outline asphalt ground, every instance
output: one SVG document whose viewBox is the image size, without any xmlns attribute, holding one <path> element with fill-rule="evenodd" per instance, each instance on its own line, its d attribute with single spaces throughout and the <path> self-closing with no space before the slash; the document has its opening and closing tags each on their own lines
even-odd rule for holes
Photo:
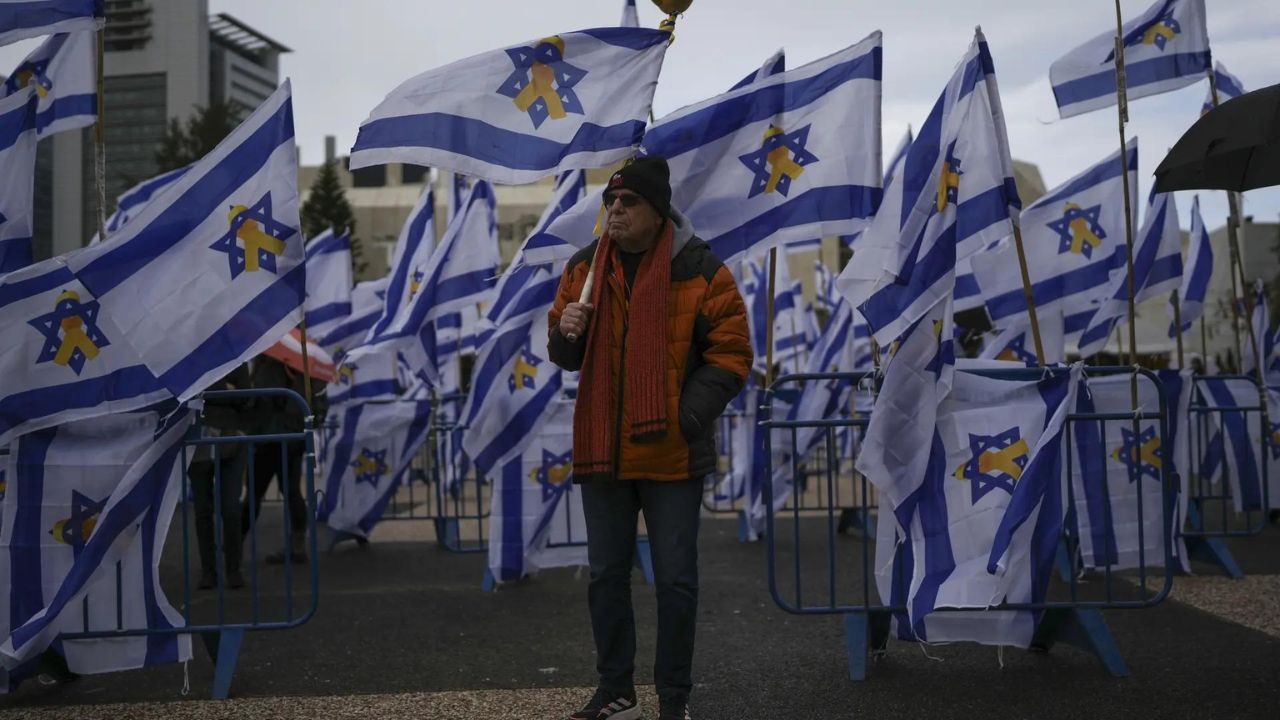
<svg viewBox="0 0 1280 720">
<path fill-rule="evenodd" d="M 1045 653 L 962 644 L 928 647 L 892 641 L 864 683 L 850 681 L 842 620 L 835 616 L 790 616 L 772 602 L 766 575 L 766 543 L 740 544 L 735 520 L 707 517 L 702 525 L 700 617 L 692 708 L 695 718 L 1217 718 L 1280 718 L 1280 586 L 1280 528 L 1227 543 L 1250 578 L 1241 583 L 1220 579 L 1210 566 L 1197 565 L 1195 578 L 1174 577 L 1172 597 L 1154 608 L 1103 613 L 1132 676 L 1114 679 L 1091 654 L 1062 644 Z M 348 543 L 320 557 L 320 596 L 315 617 L 297 629 L 247 635 L 228 702 L 209 702 L 213 666 L 199 642 L 189 670 L 189 694 L 183 696 L 184 668 L 178 665 L 96 676 L 56 686 L 30 681 L 0 703 L 6 716 L 97 718 L 413 717 L 432 718 L 558 718 L 582 702 L 595 684 L 594 655 L 586 610 L 586 574 L 562 568 L 488 594 L 480 589 L 486 555 L 449 553 L 436 545 L 430 522 L 383 523 L 367 547 Z M 806 605 L 828 601 L 827 519 L 819 515 L 801 520 L 802 592 Z M 637 684 L 649 685 L 656 617 L 654 595 L 637 572 L 634 582 L 639 644 Z M 837 602 L 861 600 L 861 540 L 843 535 L 837 541 Z M 280 568 L 258 567 L 262 620 L 283 618 L 286 589 Z M 161 576 L 174 605 L 183 603 L 180 516 L 174 523 Z M 794 594 L 794 527 L 784 518 L 777 527 L 780 594 Z M 215 620 L 220 609 L 216 593 L 190 591 L 192 620 Z M 306 611 L 310 568 L 294 568 L 291 587 L 295 613 Z M 222 609 L 230 619 L 251 617 L 248 590 L 227 593 Z M 278 547 L 281 527 L 268 503 L 259 555 Z M 1136 599 L 1142 594 L 1130 573 L 1111 584 L 1114 598 Z M 1105 594 L 1105 579 L 1091 574 L 1076 588 L 1083 598 Z M 651 687 L 640 690 L 650 718 L 656 717 Z M 1148 598 L 1165 580 L 1155 569 L 1148 576 Z M 1055 578 L 1052 596 L 1065 597 L 1070 587 Z"/>
</svg>

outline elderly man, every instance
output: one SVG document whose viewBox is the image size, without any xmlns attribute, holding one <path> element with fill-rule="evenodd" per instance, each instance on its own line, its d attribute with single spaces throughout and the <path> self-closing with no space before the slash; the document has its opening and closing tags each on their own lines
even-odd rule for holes
<svg viewBox="0 0 1280 720">
<path fill-rule="evenodd" d="M 603 195 L 608 219 L 603 237 L 574 256 L 565 268 L 556 302 L 549 315 L 549 355 L 558 366 L 582 373 L 574 417 L 573 481 L 581 486 L 591 574 L 588 596 L 600 681 L 592 701 L 569 718 L 581 720 L 627 720 L 641 717 L 634 687 L 635 626 L 631 600 L 631 571 L 639 511 L 644 513 L 652 554 L 658 605 L 658 632 L 654 670 L 662 720 L 687 720 L 697 607 L 697 536 L 704 479 L 716 466 L 715 420 L 744 385 L 753 360 L 745 308 L 731 273 L 672 204 L 668 165 L 662 157 L 645 157 L 613 174 Z M 590 271 L 594 280 L 587 304 L 578 302 Z"/>
</svg>

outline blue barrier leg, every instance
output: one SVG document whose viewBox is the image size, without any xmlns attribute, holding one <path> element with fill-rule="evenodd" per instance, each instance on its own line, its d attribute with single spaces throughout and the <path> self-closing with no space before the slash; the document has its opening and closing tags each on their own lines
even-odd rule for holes
<svg viewBox="0 0 1280 720">
<path fill-rule="evenodd" d="M 1072 561 L 1070 557 L 1065 539 L 1060 539 L 1056 552 L 1055 562 L 1056 568 L 1063 582 L 1070 583 L 1074 570 Z"/>
<path fill-rule="evenodd" d="M 227 699 L 243 639 L 244 629 L 226 629 L 219 632 L 201 633 L 207 649 L 215 665 L 215 673 L 211 695 L 212 699 L 219 700 Z"/>
<path fill-rule="evenodd" d="M 497 584 L 495 579 L 490 569 L 486 566 L 484 570 L 482 582 L 482 592 L 495 592 Z"/>
<path fill-rule="evenodd" d="M 1094 654 L 1109 673 L 1116 677 L 1128 677 L 1130 672 L 1108 628 L 1099 611 L 1090 609 L 1051 609 L 1044 612 L 1032 644 L 1033 649 L 1049 652 L 1057 641 L 1083 649 Z"/>
<path fill-rule="evenodd" d="M 1223 542 L 1220 538 L 1193 537 L 1184 537 L 1188 554 L 1191 559 L 1217 566 L 1229 577 L 1236 580 L 1243 579 L 1244 574 Z"/>
<path fill-rule="evenodd" d="M 459 521 L 455 518 L 436 518 L 435 525 L 437 536 L 437 541 L 447 549 L 455 552 L 459 550 L 461 545 L 460 540 Z"/>
<path fill-rule="evenodd" d="M 855 681 L 866 681 L 868 674 L 868 663 L 870 655 L 873 651 L 883 650 L 887 643 L 890 627 L 890 614 L 873 612 L 848 614 L 844 615 L 846 649 L 849 657 L 849 670 L 850 678 Z"/>
<path fill-rule="evenodd" d="M 842 510 L 837 529 L 838 533 L 843 534 L 850 530 L 854 530 L 859 535 L 867 539 L 873 539 L 877 533 L 877 525 L 875 517 L 871 514 L 867 508 L 848 508 Z M 865 534 L 863 531 L 865 526 Z"/>
<path fill-rule="evenodd" d="M 653 585 L 655 581 L 649 539 L 646 537 L 638 537 L 636 543 L 636 550 L 633 559 L 633 565 L 642 571 L 647 584 Z"/>
<path fill-rule="evenodd" d="M 738 536 L 739 542 L 743 543 L 750 542 L 750 538 L 748 520 L 745 511 L 740 510 L 737 514 L 738 524 Z"/>
</svg>

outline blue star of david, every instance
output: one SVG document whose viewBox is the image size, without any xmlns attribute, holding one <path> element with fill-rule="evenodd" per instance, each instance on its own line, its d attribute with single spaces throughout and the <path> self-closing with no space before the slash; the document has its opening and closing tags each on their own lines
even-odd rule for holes
<svg viewBox="0 0 1280 720">
<path fill-rule="evenodd" d="M 802 169 L 819 161 L 818 157 L 806 149 L 811 127 L 807 125 L 790 133 L 780 132 L 767 136 L 759 150 L 740 156 L 740 160 L 754 175 L 748 199 L 753 198 L 765 192 L 774 173 L 773 163 L 770 159 L 771 154 L 784 146 L 788 151 L 789 161 Z M 783 173 L 777 178 L 776 191 L 784 197 L 788 196 L 792 180 L 791 175 Z"/>
<path fill-rule="evenodd" d="M 1172 17 L 1174 0 L 1166 0 L 1163 6 L 1150 21 L 1139 25 L 1131 30 L 1125 35 L 1123 40 L 1125 47 L 1131 47 L 1143 44 L 1147 32 L 1155 26 L 1164 26 L 1174 34 L 1181 33 L 1180 24 Z M 1153 43 L 1163 52 L 1167 40 L 1159 32 L 1153 38 Z M 1115 51 L 1111 50 L 1103 61 L 1104 65 L 1112 64 L 1115 59 Z"/>
<path fill-rule="evenodd" d="M 356 483 L 365 482 L 376 488 L 381 477 L 387 473 L 386 456 L 388 451 L 384 449 L 376 452 L 363 447 L 360 455 L 350 463 L 351 468 L 356 469 L 355 478 Z M 361 465 L 369 466 L 362 471 Z"/>
<path fill-rule="evenodd" d="M 1050 222 L 1046 225 L 1058 234 L 1060 239 L 1059 254 L 1072 252 L 1074 240 L 1070 223 L 1078 219 L 1084 219 L 1088 222 L 1090 231 L 1100 240 L 1107 239 L 1107 234 L 1100 224 L 1101 203 L 1089 208 L 1067 208 L 1062 218 Z M 1089 242 L 1081 242 L 1081 254 L 1086 258 L 1091 258 L 1094 248 Z"/>
<path fill-rule="evenodd" d="M 997 489 L 1012 495 L 1017 479 L 1001 468 L 993 468 L 984 473 L 981 470 L 983 454 L 999 452 L 1016 444 L 1021 440 L 1019 429 L 1015 427 L 995 435 L 969 435 L 971 458 L 965 468 L 965 476 L 970 481 L 973 504 L 977 504 L 985 495 Z M 1012 459 L 1013 463 L 1021 470 L 1025 469 L 1029 459 L 1025 453 Z"/>
<path fill-rule="evenodd" d="M 209 248 L 226 254 L 232 280 L 245 271 L 246 263 L 245 248 L 239 244 L 238 233 L 247 221 L 256 221 L 262 233 L 285 243 L 297 233 L 296 229 L 278 221 L 272 215 L 271 193 L 267 192 L 260 201 L 232 218 L 228 231 Z M 273 274 L 277 273 L 276 255 L 264 248 L 258 248 L 258 263 L 261 268 L 269 271 Z"/>
<path fill-rule="evenodd" d="M 532 338 L 529 338 L 519 352 L 512 372 L 508 377 L 508 385 L 510 392 L 515 392 L 519 389 L 536 389 L 536 370 L 542 364 L 542 359 L 537 357 L 534 353 L 532 343 Z"/>
<path fill-rule="evenodd" d="M 1026 363 L 1038 364 L 1038 358 L 1034 355 L 1026 350 L 1026 334 L 1022 333 L 1011 340 L 1004 350 L 1000 354 L 1002 357 L 1007 352 L 1017 360 Z"/>
<path fill-rule="evenodd" d="M 532 47 L 519 47 L 505 50 L 515 69 L 495 92 L 514 100 L 520 96 L 533 80 L 534 65 L 540 64 L 550 69 L 554 78 L 556 93 L 565 112 L 580 115 L 586 114 L 583 106 L 574 89 L 589 73 L 565 61 L 561 49 L 547 39 Z M 552 115 L 545 100 L 539 99 L 528 107 L 527 113 L 537 130 Z"/>
<path fill-rule="evenodd" d="M 565 492 L 570 484 L 572 461 L 572 450 L 562 454 L 556 454 L 544 448 L 542 452 L 542 465 L 536 470 L 535 478 L 542 489 L 542 497 L 544 504 L 552 498 Z M 564 468 L 568 473 L 560 483 L 552 482 L 551 471 Z"/>
<path fill-rule="evenodd" d="M 961 168 L 962 164 L 962 159 L 958 158 L 954 153 L 956 142 L 954 141 L 948 145 L 945 162 L 951 173 L 958 177 L 963 176 L 964 172 Z M 958 182 L 954 185 L 947 183 L 946 188 L 946 199 L 948 204 L 955 205 L 958 203 Z"/>
<path fill-rule="evenodd" d="M 53 84 L 47 73 L 51 58 L 46 58 L 41 60 L 26 62 L 19 66 L 5 82 L 6 95 L 12 95 L 20 90 L 19 82 L 25 72 L 31 74 L 27 85 L 34 84 L 43 89 L 46 93 L 52 90 Z"/>
<path fill-rule="evenodd" d="M 80 329 L 92 344 L 100 349 L 111 344 L 96 323 L 100 307 L 96 300 L 82 303 L 75 297 L 67 297 L 65 293 L 57 302 L 54 311 L 29 321 L 28 324 L 40 332 L 45 340 L 35 364 L 40 364 L 52 361 L 56 358 L 66 339 L 63 334 L 62 321 L 72 318 L 79 318 L 81 324 Z M 77 376 L 81 374 L 87 357 L 77 346 L 72 352 L 67 364 Z"/>
<path fill-rule="evenodd" d="M 1115 458 L 1129 470 L 1128 476 L 1131 483 L 1136 482 L 1141 476 L 1146 475 L 1156 480 L 1160 480 L 1160 468 L 1142 458 L 1142 448 L 1156 438 L 1156 428 L 1153 426 L 1141 431 L 1135 443 L 1135 435 L 1130 428 L 1121 427 L 1121 446 L 1115 453 Z M 1154 453 L 1157 458 L 1163 460 L 1163 448 L 1156 448 Z"/>
<path fill-rule="evenodd" d="M 7 217 L 2 213 L 4 212 L 0 212 L 0 226 L 1 228 L 4 224 L 8 222 L 8 221 Z"/>
<path fill-rule="evenodd" d="M 1268 439 L 1268 444 L 1270 451 L 1273 460 L 1280 460 L 1280 423 L 1270 423 L 1270 435 Z"/>
<path fill-rule="evenodd" d="M 49 534 L 54 534 L 56 538 L 72 547 L 74 556 L 78 557 L 92 533 L 92 527 L 86 527 L 87 521 L 95 518 L 104 510 L 107 500 L 95 501 L 79 492 L 72 489 L 71 516 L 63 521 L 60 539 L 52 529 Z"/>
</svg>

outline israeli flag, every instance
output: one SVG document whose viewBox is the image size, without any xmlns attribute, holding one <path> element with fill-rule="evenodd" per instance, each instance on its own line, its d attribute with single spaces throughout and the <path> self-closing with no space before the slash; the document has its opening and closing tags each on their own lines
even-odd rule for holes
<svg viewBox="0 0 1280 720">
<path fill-rule="evenodd" d="M 500 472 L 493 476 L 495 485 L 492 495 L 488 570 L 498 582 L 515 581 L 545 568 L 587 565 L 586 526 L 579 489 L 572 482 L 572 434 L 573 400 L 558 400 L 547 409 L 532 440 L 524 450 L 502 465 Z"/>
<path fill-rule="evenodd" d="M 765 480 L 772 477 L 775 483 L 775 514 L 782 509 L 782 504 L 789 496 L 793 480 L 791 475 L 793 452 L 790 431 L 772 430 L 760 423 L 764 418 L 763 406 L 767 397 L 770 402 L 770 419 L 784 419 L 790 416 L 791 403 L 777 394 L 768 396 L 764 389 L 752 385 L 745 391 L 746 407 L 738 426 L 739 437 L 735 438 L 730 472 L 722 483 L 717 495 L 722 501 L 742 499 L 746 522 L 747 540 L 756 542 L 765 531 L 767 520 L 763 496 Z M 766 436 L 771 444 L 766 447 Z"/>
<path fill-rule="evenodd" d="M 0 47 L 24 39 L 63 33 L 98 30 L 103 27 L 105 19 L 104 0 L 0 0 Z"/>
<path fill-rule="evenodd" d="M 447 198 L 447 212 L 446 221 L 450 222 L 463 208 L 471 186 L 471 181 L 467 176 L 456 173 L 449 173 L 449 182 Z"/>
<path fill-rule="evenodd" d="M 1035 343 L 1028 319 L 1026 322 L 1019 322 L 1003 330 L 983 348 L 979 359 L 1019 362 L 1032 366 L 1038 366 Z M 1065 341 L 1064 318 L 1061 309 L 1050 309 L 1045 312 L 1037 311 L 1037 318 L 1046 364 L 1051 365 L 1065 362 Z"/>
<path fill-rule="evenodd" d="M 33 262 L 32 240 L 33 228 L 34 179 L 37 143 L 37 97 L 33 89 L 25 89 L 0 100 L 0 275 L 26 267 Z"/>
<path fill-rule="evenodd" d="M 464 428 L 462 446 L 478 466 L 490 477 L 522 452 L 538 431 L 538 424 L 552 402 L 561 395 L 564 387 L 564 375 L 548 357 L 546 314 L 555 301 L 561 275 L 549 266 L 536 266 L 512 304 L 512 309 L 486 337 L 476 356 L 468 399 L 462 414 Z"/>
<path fill-rule="evenodd" d="M 742 287 L 742 293 L 748 313 L 748 321 L 753 352 L 755 369 L 764 374 L 768 358 L 769 320 L 768 316 L 770 257 L 767 253 L 745 262 L 746 279 Z M 794 314 L 796 302 L 789 270 L 789 262 L 785 256 L 780 256 L 774 279 L 775 294 L 773 324 L 773 363 L 785 369 L 801 349 Z M 800 367 L 794 364 L 789 371 L 798 372 Z"/>
<path fill-rule="evenodd" d="M 898 621 L 899 637 L 930 642 L 968 641 L 1029 648 L 1037 622 L 1034 612 L 994 610 L 978 613 L 934 612 L 945 608 L 992 608 L 1004 603 L 1044 602 L 1063 523 L 1062 438 L 1067 416 L 1075 404 L 1082 369 L 1078 363 L 1069 370 L 1037 381 L 999 380 L 958 372 L 952 393 L 938 410 L 936 431 L 931 435 L 925 480 L 908 496 L 890 498 L 887 508 L 882 494 L 881 541 L 877 543 L 877 583 L 883 600 L 908 606 L 907 617 Z M 881 470 L 868 477 L 879 486 L 895 483 L 891 474 Z"/>
<path fill-rule="evenodd" d="M 586 175 L 583 170 L 574 170 L 561 175 L 557 180 L 552 199 L 537 224 L 512 262 L 512 266 L 566 262 L 579 248 L 547 232 L 553 222 L 571 210 L 587 211 L 587 207 L 577 208 L 587 195 Z M 499 283 L 495 308 L 503 304 L 505 280 L 505 276 Z"/>
<path fill-rule="evenodd" d="M 337 360 L 338 355 L 362 342 L 370 330 L 382 316 L 384 312 L 390 277 L 384 277 L 376 280 L 366 281 L 356 284 L 351 293 L 352 312 L 332 329 L 319 337 L 319 344 Z"/>
<path fill-rule="evenodd" d="M 1184 572 L 1190 569 L 1180 530 L 1185 519 L 1188 478 L 1191 472 L 1189 433 L 1180 432 L 1188 417 L 1192 386 L 1191 371 L 1159 371 L 1169 413 L 1167 437 L 1158 420 L 1142 420 L 1135 435 L 1133 421 L 1115 420 L 1104 422 L 1085 420 L 1073 424 L 1070 452 L 1074 453 L 1071 479 L 1082 561 L 1086 568 L 1110 567 L 1114 570 L 1145 566 L 1149 571 L 1163 571 L 1166 547 L 1171 547 Z M 1079 393 L 1077 413 L 1132 413 L 1131 379 L 1127 376 L 1106 376 L 1087 380 L 1088 392 Z M 1163 474 L 1165 463 L 1171 476 L 1182 478 L 1177 504 L 1169 507 L 1166 522 Z M 1158 393 L 1150 379 L 1138 378 L 1139 406 L 1153 410 L 1159 407 Z"/>
<path fill-rule="evenodd" d="M 956 262 L 1012 233 L 1020 209 L 994 67 L 985 38 L 978 28 L 973 41 L 908 151 L 900 181 L 895 181 L 871 225 L 855 245 L 854 257 L 836 282 L 841 292 L 862 310 L 882 346 L 894 341 L 942 299 L 954 296 Z"/>
<path fill-rule="evenodd" d="M 439 318 L 466 305 L 486 302 L 491 295 L 500 259 L 497 240 L 496 202 L 492 185 L 478 180 L 470 189 L 464 209 L 450 224 L 440 245 L 422 269 L 411 278 L 409 301 L 382 330 L 383 322 L 372 329 L 363 344 L 348 353 L 350 360 L 390 350 L 402 352 L 414 373 L 422 372 L 428 381 L 438 386 L 441 380 L 435 323 Z"/>
<path fill-rule="evenodd" d="M 384 310 L 368 334 L 372 337 L 377 337 L 387 332 L 401 312 L 406 309 L 422 280 L 424 269 L 435 251 L 435 206 L 433 189 L 429 184 L 413 207 L 400 232 L 393 252 L 390 275 L 386 289 Z"/>
<path fill-rule="evenodd" d="M 685 108 L 663 118 L 646 132 L 638 154 L 665 156 L 671 168 L 673 200 L 719 257 L 729 265 L 771 247 L 833 235 L 848 235 L 862 230 L 879 205 L 881 36 L 878 31 L 857 45 L 795 70 L 773 76 Z M 602 187 L 550 225 L 546 233 L 582 249 L 592 243 L 604 193 Z"/>
<path fill-rule="evenodd" d="M 1199 81 L 1210 68 L 1210 52 L 1204 0 L 1158 0 L 1141 15 L 1121 26 L 1128 101 L 1178 89 Z M 1116 105 L 1117 99 L 1115 48 L 1116 32 L 1111 28 L 1063 56 L 1050 66 L 1050 80 L 1061 117 L 1065 118 Z"/>
<path fill-rule="evenodd" d="M 1213 410 L 1217 408 L 1257 407 L 1259 400 L 1258 387 L 1247 379 L 1198 376 L 1196 382 L 1204 407 L 1209 409 L 1211 436 L 1221 434 L 1224 440 L 1215 460 L 1226 465 L 1229 490 L 1236 513 L 1261 511 L 1280 504 L 1276 491 L 1280 489 L 1280 467 L 1274 473 L 1268 464 L 1268 480 L 1265 491 L 1262 476 L 1263 452 L 1273 456 L 1279 452 L 1280 422 L 1276 422 L 1264 432 L 1259 411 Z M 1214 479 L 1221 471 L 1210 462 L 1201 472 Z M 1211 443 L 1209 455 L 1212 461 L 1215 453 Z"/>
<path fill-rule="evenodd" d="M 1255 282 L 1251 320 L 1252 332 L 1245 340 L 1244 356 L 1242 358 L 1241 369 L 1243 374 L 1253 374 L 1259 366 L 1265 374 L 1276 354 L 1276 347 L 1271 330 L 1265 284 L 1259 277 Z"/>
<path fill-rule="evenodd" d="M 351 293 L 352 289 L 351 237 L 349 230 L 338 236 L 331 230 L 327 230 L 309 242 L 305 249 L 306 277 L 306 295 L 304 303 L 304 316 L 307 326 L 307 334 L 311 337 L 322 337 L 351 315 L 352 309 Z"/>
<path fill-rule="evenodd" d="M 835 274 L 820 259 L 816 259 L 814 265 L 815 299 L 819 306 L 827 311 L 829 321 L 834 315 L 836 306 L 841 302 L 842 298 L 836 289 L 835 282 Z"/>
<path fill-rule="evenodd" d="M 1120 155 L 1119 150 L 1042 197 L 1022 212 L 1020 224 L 1027 267 L 1037 311 L 1073 310 L 1102 296 L 1114 269 L 1125 264 L 1125 226 L 1123 180 Z M 1011 239 L 972 258 L 973 271 L 985 298 L 988 314 L 995 327 L 1006 327 L 1027 322 L 1028 311 L 1016 249 Z M 1138 151 L 1136 138 L 1126 145 L 1133 227 L 1136 227 Z M 1069 320 L 1067 334 L 1073 333 Z"/>
<path fill-rule="evenodd" d="M 327 385 L 327 396 L 330 406 L 336 406 L 354 402 L 364 402 L 374 400 L 390 400 L 395 398 L 403 387 L 398 358 L 396 352 L 385 352 L 368 355 L 351 361 L 341 349 L 333 354 L 336 370 L 332 382 Z"/>
<path fill-rule="evenodd" d="M 324 496 L 319 511 L 319 519 L 335 530 L 366 538 L 381 519 L 387 505 L 405 479 L 415 455 L 428 436 L 432 417 L 432 402 L 399 402 L 357 403 L 345 407 L 341 414 L 336 439 L 326 447 Z"/>
<path fill-rule="evenodd" d="M 670 35 L 665 31 L 636 28 L 598 28 L 537 39 L 501 50 L 490 51 L 414 77 L 393 90 L 361 126 L 350 160 L 352 170 L 379 164 L 408 163 L 439 168 L 503 184 L 525 184 L 566 170 L 604 167 L 629 157 L 642 138 Z"/>
<path fill-rule="evenodd" d="M 97 98 L 96 37 L 92 30 L 51 36 L 23 60 L 4 83 L 0 93 L 0 97 L 9 96 L 26 87 L 34 87 L 39 98 L 36 123 L 38 136 L 42 138 L 60 132 L 87 127 L 95 123 L 97 115 Z"/>
<path fill-rule="evenodd" d="M 0 665 L 0 691 L 10 690 L 61 633 L 142 629 L 163 630 L 183 627 L 183 618 L 166 600 L 158 578 L 161 553 L 182 485 L 181 442 L 196 414 L 183 410 L 162 423 L 158 412 L 129 413 L 73 422 L 27 434 L 14 443 L 8 466 L 14 480 L 7 493 L 0 543 L 0 573 L 10 608 L 0 615 Z M 61 641 L 61 651 L 73 673 L 101 673 L 190 660 L 192 652 L 189 635 L 161 634 L 150 637 Z"/>
<path fill-rule="evenodd" d="M 785 72 L 785 49 L 780 49 L 766 61 L 760 69 L 748 75 L 731 88 L 731 92 L 766 79 L 775 75 Z"/>
<path fill-rule="evenodd" d="M 1219 104 L 1226 102 L 1226 101 L 1245 94 L 1243 83 L 1235 76 L 1227 71 L 1224 65 L 1220 62 L 1216 62 L 1213 70 L 1215 83 L 1218 95 Z M 1201 108 L 1201 117 L 1214 108 L 1212 87 L 1207 92 L 1206 98 Z"/>
<path fill-rule="evenodd" d="M 1165 293 L 1170 293 L 1181 285 L 1183 272 L 1181 235 L 1173 193 L 1155 194 L 1153 186 L 1143 224 L 1137 236 L 1133 253 L 1132 283 L 1135 305 Z M 1089 326 L 1079 340 L 1080 357 L 1088 357 L 1103 349 L 1115 326 L 1127 322 L 1130 277 L 1126 261 L 1112 272 L 1111 281 Z"/>
<path fill-rule="evenodd" d="M 1183 332 L 1189 331 L 1193 323 L 1203 315 L 1205 301 L 1214 265 L 1213 252 L 1208 232 L 1201 215 L 1197 195 L 1192 199 L 1190 241 L 1187 253 L 1187 261 L 1178 295 Z M 1177 328 L 1171 321 L 1169 332 L 1169 338 L 1175 337 Z M 1169 315 L 1172 321 L 1174 315 L 1172 304 L 1175 299 L 1171 296 L 1170 300 Z"/>
<path fill-rule="evenodd" d="M 130 219 L 138 214 L 154 199 L 161 195 L 189 171 L 192 165 L 167 172 L 138 184 L 121 195 L 117 201 L 117 210 L 106 219 L 105 227 L 108 237 L 122 228 Z M 88 245 L 95 245 L 102 241 L 96 232 Z"/>
<path fill-rule="evenodd" d="M 780 291 L 775 301 L 774 332 L 774 362 L 786 370 L 799 373 L 805 363 L 804 354 L 806 347 L 802 302 L 800 296 L 802 288 L 799 281 L 791 282 L 789 273 L 779 272 L 786 278 L 786 285 L 780 283 L 776 286 Z M 780 263 L 784 268 L 787 263 Z"/>
<path fill-rule="evenodd" d="M 235 367 L 274 344 L 301 321 L 306 269 L 298 212 L 297 167 L 290 85 L 288 81 L 176 184 L 109 240 L 67 257 L 67 265 L 90 294 L 80 302 L 95 300 L 122 332 L 106 341 L 131 345 L 165 389 L 183 401 L 194 396 Z"/>
<path fill-rule="evenodd" d="M 636 4 L 636 0 L 624 0 L 624 5 L 622 17 L 620 23 L 620 27 L 631 28 L 639 28 L 640 26 Z"/>
</svg>

